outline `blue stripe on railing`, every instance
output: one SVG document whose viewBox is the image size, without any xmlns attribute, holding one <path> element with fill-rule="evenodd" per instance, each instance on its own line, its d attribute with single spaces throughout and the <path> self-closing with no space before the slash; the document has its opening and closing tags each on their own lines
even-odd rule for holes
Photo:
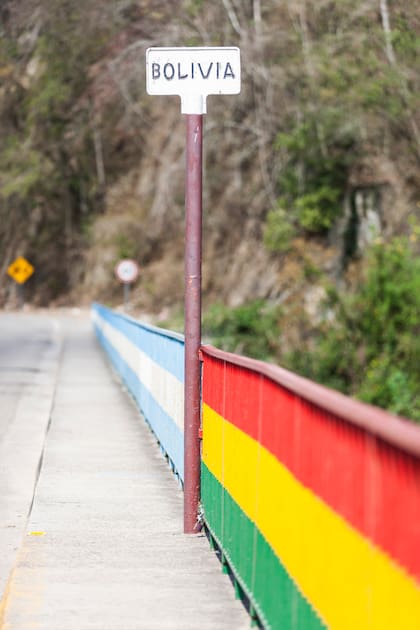
<svg viewBox="0 0 420 630">
<path fill-rule="evenodd" d="M 118 313 L 99 304 L 95 304 L 91 307 L 103 319 L 122 332 L 163 368 L 173 374 L 179 381 L 184 382 L 184 339 L 183 335 L 142 323 L 128 316 Z"/>
<path fill-rule="evenodd" d="M 183 422 L 184 341 L 181 335 L 143 324 L 131 318 L 113 311 L 99 304 L 93 304 L 92 315 L 97 336 L 119 375 L 126 385 L 170 460 L 176 472 L 183 481 L 184 475 L 183 467 L 184 453 Z"/>
</svg>

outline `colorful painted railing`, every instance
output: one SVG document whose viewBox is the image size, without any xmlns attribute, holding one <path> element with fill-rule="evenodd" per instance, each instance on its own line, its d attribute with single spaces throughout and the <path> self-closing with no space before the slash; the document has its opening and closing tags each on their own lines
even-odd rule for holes
<svg viewBox="0 0 420 630">
<path fill-rule="evenodd" d="M 276 367 L 204 346 L 202 350 L 203 368 L 202 405 L 203 409 L 202 504 L 205 523 L 250 601 L 254 610 L 267 628 L 292 630 L 328 627 L 340 629 L 416 629 L 420 627 L 420 428 L 375 408 L 359 403 Z M 183 480 L 183 412 L 184 346 L 182 336 L 143 324 L 96 304 L 91 312 L 98 337 L 178 473 Z"/>
<path fill-rule="evenodd" d="M 183 425 L 184 403 L 184 340 L 182 336 L 159 328 L 143 324 L 125 315 L 120 314 L 101 305 L 96 304 L 92 305 L 92 318 L 97 336 L 112 362 L 116 370 L 133 396 L 168 457 L 175 471 L 183 482 L 184 474 L 184 440 Z"/>
<path fill-rule="evenodd" d="M 420 628 L 420 431 L 418 427 L 370 406 L 359 403 L 274 366 L 246 359 L 205 346 L 202 350 L 203 366 L 203 442 L 201 495 L 205 522 L 265 626 L 274 629 L 310 630 L 317 628 L 397 630 Z"/>
</svg>

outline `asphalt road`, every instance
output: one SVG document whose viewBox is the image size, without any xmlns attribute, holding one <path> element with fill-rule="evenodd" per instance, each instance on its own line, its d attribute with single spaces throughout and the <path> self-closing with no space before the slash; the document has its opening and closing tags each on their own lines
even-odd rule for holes
<svg viewBox="0 0 420 630">
<path fill-rule="evenodd" d="M 182 531 L 182 492 L 164 460 L 148 427 L 108 365 L 96 340 L 87 313 L 56 313 L 0 314 L 0 588 L 3 596 L 0 605 L 0 630 L 196 630 L 241 630 L 250 627 L 249 618 L 241 603 L 234 598 L 234 590 L 204 535 L 185 536 Z"/>
<path fill-rule="evenodd" d="M 19 313 L 0 314 L 0 593 L 4 593 L 27 524 L 40 464 L 55 391 L 61 344 L 58 319 L 48 316 L 36 316 Z"/>
<path fill-rule="evenodd" d="M 37 381 L 37 377 L 46 366 L 42 364 L 46 357 L 54 354 L 57 358 L 57 350 L 59 345 L 57 320 L 49 317 L 35 317 L 17 313 L 0 315 L 0 390 L 1 404 L 0 427 L 0 443 L 4 438 L 15 416 L 19 402 Z"/>
</svg>

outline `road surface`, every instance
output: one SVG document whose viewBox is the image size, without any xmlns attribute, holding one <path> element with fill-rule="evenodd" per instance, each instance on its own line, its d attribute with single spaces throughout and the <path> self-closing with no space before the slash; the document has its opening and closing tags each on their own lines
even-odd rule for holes
<svg viewBox="0 0 420 630">
<path fill-rule="evenodd" d="M 95 339 L 87 313 L 45 313 L 0 314 L 0 587 L 3 594 L 0 612 L 0 630 L 194 630 L 198 629 L 231 630 L 249 628 L 249 618 L 241 603 L 234 599 L 234 591 L 204 536 L 185 536 L 182 532 L 182 493 L 166 464 L 149 430 L 131 400 L 118 383 Z"/>
</svg>

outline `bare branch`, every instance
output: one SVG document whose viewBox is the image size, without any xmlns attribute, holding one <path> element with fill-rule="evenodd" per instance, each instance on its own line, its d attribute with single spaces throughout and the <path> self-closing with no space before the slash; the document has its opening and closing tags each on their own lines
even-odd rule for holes
<svg viewBox="0 0 420 630">
<path fill-rule="evenodd" d="M 238 35 L 242 36 L 242 29 L 238 20 L 237 16 L 231 3 L 230 0 L 222 0 L 232 26 L 232 27 Z"/>
<path fill-rule="evenodd" d="M 253 0 L 253 15 L 255 32 L 256 38 L 258 42 L 260 41 L 261 33 L 262 18 L 261 13 L 261 0 Z"/>
<path fill-rule="evenodd" d="M 387 0 L 380 0 L 379 4 L 383 30 L 385 39 L 386 53 L 389 63 L 394 66 L 396 65 L 396 59 L 392 43 L 392 36 L 390 24 L 389 13 L 388 5 Z"/>
</svg>

